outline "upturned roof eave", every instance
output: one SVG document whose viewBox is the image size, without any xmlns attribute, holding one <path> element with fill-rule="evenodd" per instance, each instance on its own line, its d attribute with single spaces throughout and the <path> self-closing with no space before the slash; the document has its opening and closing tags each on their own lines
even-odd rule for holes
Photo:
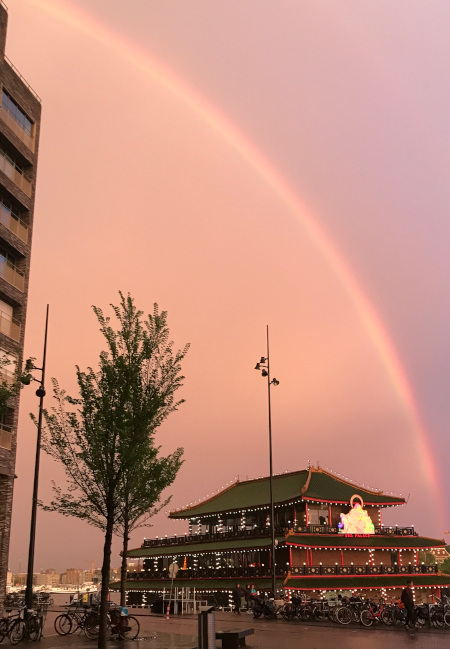
<svg viewBox="0 0 450 649">
<path fill-rule="evenodd" d="M 320 485 L 321 476 L 325 477 L 335 484 L 338 491 L 338 485 L 344 485 L 348 492 L 359 493 L 368 506 L 384 507 L 404 505 L 407 500 L 397 495 L 390 496 L 379 490 L 374 490 L 367 487 L 353 483 L 319 467 L 310 467 L 306 470 L 302 470 L 273 476 L 276 482 L 290 479 L 297 475 L 299 479 L 297 491 L 293 490 L 288 498 L 275 499 L 275 506 L 288 504 L 295 502 L 321 502 L 339 505 L 347 505 L 350 497 L 334 497 L 330 490 L 333 484 Z M 187 520 L 204 516 L 213 516 L 225 513 L 239 512 L 244 509 L 248 511 L 270 507 L 269 496 L 264 502 L 242 503 L 240 489 L 256 483 L 267 483 L 270 477 L 266 477 L 234 483 L 214 495 L 198 503 L 169 512 L 169 518 Z M 236 489 L 235 501 L 224 505 L 219 499 Z M 325 489 L 325 493 L 319 493 L 318 489 Z"/>
</svg>

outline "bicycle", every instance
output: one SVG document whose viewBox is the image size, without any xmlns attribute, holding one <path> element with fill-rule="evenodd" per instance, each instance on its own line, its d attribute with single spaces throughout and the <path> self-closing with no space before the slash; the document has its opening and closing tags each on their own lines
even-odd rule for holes
<svg viewBox="0 0 450 649">
<path fill-rule="evenodd" d="M 377 622 L 382 622 L 389 625 L 390 617 L 391 613 L 387 608 L 386 604 L 384 600 L 380 600 L 379 606 L 375 602 L 369 601 L 369 608 L 365 609 L 361 612 L 360 619 L 361 623 L 365 626 L 368 627 Z"/>
<path fill-rule="evenodd" d="M 19 616 L 19 611 L 11 615 L 13 609 L 5 609 L 8 614 L 7 616 L 2 616 L 0 619 L 0 644 L 4 638 L 8 636 L 9 630 L 13 623 Z"/>
<path fill-rule="evenodd" d="M 118 635 L 122 639 L 134 640 L 138 636 L 140 629 L 139 621 L 134 617 L 128 615 L 128 609 L 121 607 L 110 609 L 107 615 L 107 627 L 112 635 Z M 91 611 L 86 618 L 84 625 L 84 631 L 87 638 L 93 640 L 98 639 L 100 623 L 100 615 L 99 611 Z"/>
<path fill-rule="evenodd" d="M 16 645 L 26 638 L 36 642 L 41 638 L 43 629 L 43 617 L 41 613 L 31 609 L 27 609 L 25 606 L 20 609 L 17 619 L 11 624 L 8 633 L 9 640 L 12 645 Z"/>
<path fill-rule="evenodd" d="M 93 610 L 89 608 L 87 609 L 72 609 L 56 617 L 54 624 L 55 631 L 60 635 L 64 636 L 75 632 L 84 629 L 85 622 L 88 616 Z"/>
</svg>

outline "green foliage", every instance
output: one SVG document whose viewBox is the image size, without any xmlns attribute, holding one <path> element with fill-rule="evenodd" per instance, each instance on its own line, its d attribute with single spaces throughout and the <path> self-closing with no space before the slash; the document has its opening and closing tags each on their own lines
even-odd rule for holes
<svg viewBox="0 0 450 649">
<path fill-rule="evenodd" d="M 174 455 L 158 459 L 158 449 L 153 446 L 153 436 L 157 428 L 184 400 L 175 401 L 174 394 L 182 385 L 181 362 L 188 350 L 188 345 L 174 353 L 170 339 L 166 312 L 159 313 L 156 303 L 152 314 L 142 323 L 142 312 L 137 310 L 131 297 L 120 294 L 121 300 L 120 306 L 111 305 L 119 325 L 117 330 L 112 327 L 110 317 L 105 317 L 101 309 L 93 307 L 108 347 L 101 353 L 97 372 L 90 368 L 83 372 L 77 366 L 77 375 L 80 397 L 72 399 L 53 378 L 53 393 L 57 405 L 44 413 L 47 425 L 43 446 L 44 450 L 63 464 L 67 479 L 67 489 L 54 485 L 54 500 L 45 509 L 80 518 L 104 530 L 107 513 L 106 501 L 112 497 L 116 504 L 114 512 L 114 527 L 120 526 L 123 517 L 123 507 L 127 500 L 135 513 L 139 507 L 134 493 L 139 493 L 148 505 L 146 511 L 158 501 L 161 490 L 173 481 L 175 468 L 179 468 L 182 450 L 178 448 Z M 147 479 L 154 475 L 153 482 L 147 481 L 148 497 L 144 499 L 145 483 L 135 485 L 140 474 Z"/>
<path fill-rule="evenodd" d="M 443 561 L 440 565 L 439 569 L 440 567 L 441 572 L 446 574 L 450 575 L 450 557 L 449 557 Z"/>
<path fill-rule="evenodd" d="M 175 393 L 182 385 L 181 365 L 189 346 L 175 352 L 169 337 L 166 312 L 159 313 L 158 306 L 154 305 L 153 313 L 143 320 L 143 312 L 136 309 L 132 297 L 120 294 L 120 306 L 111 305 L 118 325 L 115 329 L 99 307 L 93 307 L 106 343 L 106 349 L 100 353 L 98 368 L 83 371 L 77 366 L 79 398 L 70 397 L 53 378 L 53 396 L 57 404 L 44 413 L 46 424 L 42 445 L 45 451 L 64 466 L 66 477 L 66 487 L 53 484 L 54 498 L 44 509 L 79 518 L 105 531 L 100 622 L 99 646 L 106 647 L 106 614 L 112 533 L 123 534 L 125 552 L 130 530 L 148 521 L 149 517 L 168 502 L 160 503 L 161 492 L 172 483 L 180 466 L 183 449 L 179 448 L 171 455 L 162 458 L 154 442 L 155 432 L 172 411 L 176 411 L 184 400 L 175 400 Z"/>
<path fill-rule="evenodd" d="M 425 563 L 423 564 L 427 565 L 434 565 L 437 563 L 436 558 L 430 551 L 419 551 L 419 564 Z"/>
</svg>

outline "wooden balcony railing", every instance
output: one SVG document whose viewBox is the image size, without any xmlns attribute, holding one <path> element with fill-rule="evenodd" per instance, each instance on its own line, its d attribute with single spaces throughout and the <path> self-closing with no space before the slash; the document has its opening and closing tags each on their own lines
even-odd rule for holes
<svg viewBox="0 0 450 649">
<path fill-rule="evenodd" d="M 6 335 L 19 343 L 20 338 L 21 326 L 16 320 L 12 319 L 5 314 L 0 310 L 0 332 Z"/>
<path fill-rule="evenodd" d="M 20 219 L 15 218 L 9 213 L 3 209 L 0 209 L 0 223 L 8 229 L 26 244 L 28 243 L 28 228 L 27 224 Z"/>
<path fill-rule="evenodd" d="M 33 135 L 29 135 L 26 130 L 21 127 L 20 125 L 4 107 L 0 105 L 0 117 L 7 125 L 14 134 L 26 145 L 30 151 L 34 153 L 35 149 L 35 139 Z"/>
<path fill-rule="evenodd" d="M 2 278 L 22 292 L 24 291 L 24 275 L 13 266 L 8 263 L 0 262 L 0 278 Z"/>
<path fill-rule="evenodd" d="M 0 155 L 0 170 L 9 178 L 29 197 L 31 197 L 32 190 L 32 186 L 30 182 L 26 179 L 24 175 L 19 172 L 3 155 Z"/>
</svg>

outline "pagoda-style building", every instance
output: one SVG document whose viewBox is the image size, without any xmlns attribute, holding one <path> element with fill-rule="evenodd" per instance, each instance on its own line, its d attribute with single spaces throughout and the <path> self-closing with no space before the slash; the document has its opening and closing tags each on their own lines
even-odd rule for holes
<svg viewBox="0 0 450 649">
<path fill-rule="evenodd" d="M 314 597 L 334 596 L 338 593 L 368 595 L 374 590 L 391 595 L 398 595 L 408 579 L 413 579 L 415 589 L 425 589 L 422 595 L 439 596 L 443 587 L 450 587 L 450 575 L 439 574 L 438 567 L 419 564 L 419 551 L 445 548 L 445 541 L 419 536 L 413 527 L 383 527 L 382 513 L 384 508 L 406 504 L 404 498 L 359 486 L 320 468 L 310 467 L 305 470 L 273 476 L 276 548 L 275 563 L 277 589 L 287 595 L 306 593 Z M 146 539 L 141 547 L 128 551 L 128 558 L 139 559 L 139 569 L 128 573 L 127 588 L 128 604 L 146 606 L 171 589 L 173 571 L 168 569 L 174 563 L 178 569 L 173 580 L 173 588 L 197 593 L 195 597 L 228 606 L 229 596 L 238 581 L 243 586 L 252 582 L 258 591 L 268 593 L 271 588 L 272 563 L 271 546 L 269 477 L 235 483 L 200 504 L 170 512 L 170 518 L 188 520 L 189 532 L 182 536 Z"/>
</svg>

